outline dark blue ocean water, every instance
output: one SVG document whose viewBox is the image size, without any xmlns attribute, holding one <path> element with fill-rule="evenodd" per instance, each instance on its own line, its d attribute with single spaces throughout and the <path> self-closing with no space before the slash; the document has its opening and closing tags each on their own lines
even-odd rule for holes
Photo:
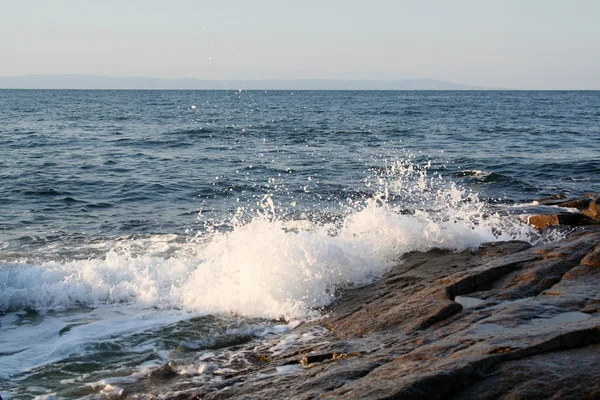
<svg viewBox="0 0 600 400">
<path fill-rule="evenodd" d="M 418 164 L 428 160 L 452 179 L 464 180 L 485 198 L 518 203 L 558 192 L 573 194 L 600 190 L 600 92 L 386 92 L 250 91 L 36 91 L 0 90 L 0 239 L 4 242 L 28 236 L 47 237 L 62 235 L 102 236 L 141 233 L 181 233 L 194 226 L 197 210 L 220 213 L 236 209 L 236 199 L 246 202 L 268 191 L 269 179 L 274 179 L 286 189 L 277 193 L 281 203 L 293 198 L 301 210 L 316 210 L 334 206 L 349 196 L 360 196 L 366 189 L 363 179 L 391 158 L 403 157 L 410 151 Z M 481 178 L 470 171 L 480 171 L 492 174 Z"/>
<path fill-rule="evenodd" d="M 538 239 L 518 218 L 534 199 L 559 193 L 571 195 L 600 191 L 600 92 L 424 91 L 142 91 L 0 90 L 0 394 L 6 399 L 50 395 L 75 398 L 105 394 L 138 377 L 147 368 L 175 359 L 198 372 L 203 348 L 216 352 L 216 365 L 235 365 L 233 353 L 212 349 L 208 343 L 231 340 L 236 343 L 284 334 L 294 321 L 314 317 L 318 308 L 331 302 L 336 286 L 363 283 L 376 279 L 403 252 L 438 247 L 460 249 L 498 238 Z M 210 373 L 197 372 L 194 379 L 214 379 Z"/>
</svg>

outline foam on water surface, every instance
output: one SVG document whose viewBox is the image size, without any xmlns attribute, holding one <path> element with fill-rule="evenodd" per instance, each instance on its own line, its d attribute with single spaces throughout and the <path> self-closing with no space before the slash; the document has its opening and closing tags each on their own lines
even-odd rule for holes
<svg viewBox="0 0 600 400">
<path fill-rule="evenodd" d="M 113 306 L 67 312 L 36 314 L 14 313 L 6 315 L 0 319 L 0 342 L 2 354 L 2 363 L 0 363 L 0 379 L 7 379 L 50 363 L 73 357 L 82 358 L 97 351 L 94 345 L 100 342 L 114 343 L 124 338 L 177 322 L 190 317 L 189 313 L 177 312 L 166 313 L 151 309 L 146 310 Z M 134 351 L 144 351 L 144 343 L 128 349 Z"/>
<path fill-rule="evenodd" d="M 321 307 L 331 302 L 341 287 L 362 285 L 377 279 L 408 251 L 439 247 L 457 250 L 476 246 L 482 241 L 513 239 L 539 240 L 515 215 L 538 212 L 535 205 L 515 205 L 559 192 L 574 196 L 598 186 L 598 146 L 594 141 L 599 97 L 592 93 L 434 92 L 316 92 L 150 91 L 146 92 L 62 91 L 5 91 L 0 99 L 4 122 L 0 143 L 1 207 L 0 220 L 0 363 L 11 378 L 0 382 L 0 393 L 4 399 L 20 395 L 81 398 L 110 386 L 120 389 L 125 378 L 138 377 L 153 366 L 182 358 L 191 371 L 200 371 L 193 354 L 215 354 L 204 361 L 206 369 L 194 379 L 220 379 L 211 372 L 235 368 L 233 348 L 251 346 L 246 340 L 280 335 L 279 352 L 303 338 L 269 329 L 282 323 L 270 318 L 303 319 L 319 316 Z M 482 195 L 483 202 L 459 184 L 453 186 L 450 180 L 467 185 Z M 432 168 L 418 166 L 435 156 Z"/>
<path fill-rule="evenodd" d="M 300 224 L 278 216 L 271 197 L 262 197 L 263 209 L 242 211 L 230 222 L 230 229 L 206 231 L 194 239 L 182 243 L 169 235 L 117 241 L 103 256 L 80 260 L 48 261 L 31 264 L 24 260 L 0 264 L 0 281 L 5 283 L 0 295 L 0 310 L 62 310 L 74 307 L 96 307 L 109 304 L 132 305 L 143 308 L 178 309 L 207 315 L 232 313 L 248 317 L 302 319 L 319 316 L 318 309 L 332 302 L 338 287 L 364 285 L 378 278 L 407 252 L 441 248 L 461 250 L 494 240 L 529 239 L 536 233 L 522 222 L 487 213 L 484 204 L 474 195 L 436 176 L 428 177 L 427 169 L 400 162 L 391 165 L 373 180 L 377 188 L 376 194 L 366 201 L 349 205 L 345 215 L 336 222 L 302 220 Z"/>
<path fill-rule="evenodd" d="M 0 262 L 0 311 L 6 314 L 0 318 L 0 351 L 3 355 L 0 379 L 31 375 L 51 364 L 92 357 L 114 347 L 125 358 L 138 353 L 141 367 L 185 356 L 185 352 L 214 348 L 269 335 L 281 335 L 300 321 L 321 316 L 322 308 L 332 303 L 339 288 L 365 285 L 377 279 L 399 261 L 404 253 L 439 248 L 458 250 L 476 247 L 483 242 L 514 239 L 537 240 L 539 235 L 517 218 L 503 217 L 489 211 L 476 195 L 435 175 L 428 175 L 428 165 L 422 168 L 400 160 L 383 168 L 364 182 L 373 194 L 365 200 L 350 200 L 331 217 L 287 214 L 281 210 L 275 192 L 258 196 L 255 208 L 241 208 L 228 220 L 213 221 L 195 236 L 162 235 L 110 238 L 61 246 L 60 242 L 49 243 L 33 254 Z M 242 326 L 225 332 L 209 331 L 206 338 L 192 339 L 183 335 L 176 351 L 167 343 L 174 329 L 183 321 L 210 315 L 239 316 L 246 319 Z M 216 363 L 210 358 L 182 369 L 200 377 L 224 373 L 230 368 L 227 360 Z M 97 390 L 119 392 L 119 381 L 109 381 L 104 375 L 75 379 L 82 384 L 98 383 Z M 281 352 L 302 338 L 291 333 L 274 346 L 273 352 Z M 288 324 L 267 327 L 266 320 L 291 320 Z M 126 377 L 136 376 L 135 367 L 123 367 Z M 255 325 L 248 321 L 252 318 L 267 319 Z M 286 374 L 294 371 L 282 370 L 273 374 Z M 152 354 L 151 360 L 142 361 L 147 354 Z M 70 379 L 68 373 L 60 379 Z"/>
</svg>

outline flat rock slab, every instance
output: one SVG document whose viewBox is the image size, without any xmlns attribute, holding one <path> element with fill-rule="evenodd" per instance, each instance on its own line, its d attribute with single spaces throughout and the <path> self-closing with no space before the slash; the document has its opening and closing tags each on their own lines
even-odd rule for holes
<svg viewBox="0 0 600 400">
<path fill-rule="evenodd" d="M 477 250 L 458 253 L 439 251 L 406 254 L 402 261 L 379 281 L 369 286 L 346 291 L 323 319 L 301 325 L 292 332 L 298 337 L 307 337 L 280 351 L 281 338 L 246 347 L 248 361 L 243 369 L 224 376 L 204 380 L 202 384 L 183 373 L 168 383 L 157 385 L 153 375 L 126 390 L 136 398 L 211 399 L 237 398 L 252 399 L 280 398 L 367 399 L 459 399 L 600 398 L 600 278 L 600 226 L 579 227 L 563 240 L 542 246 L 532 247 L 524 242 L 489 243 Z M 171 365 L 176 373 L 179 367 Z"/>
</svg>

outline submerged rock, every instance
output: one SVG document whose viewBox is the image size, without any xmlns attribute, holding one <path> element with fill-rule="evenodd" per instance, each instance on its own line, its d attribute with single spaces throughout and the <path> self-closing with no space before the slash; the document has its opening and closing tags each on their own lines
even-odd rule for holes
<svg viewBox="0 0 600 400">
<path fill-rule="evenodd" d="M 266 343 L 247 345 L 248 361 L 238 372 L 195 383 L 189 377 L 173 378 L 166 384 L 152 386 L 152 380 L 146 380 L 146 386 L 136 388 L 148 396 L 171 393 L 173 399 L 277 398 L 370 399 L 571 398 L 600 398 L 600 289 L 600 226 L 579 227 L 566 238 L 558 242 L 532 247 L 524 242 L 502 242 L 485 244 L 479 250 L 456 253 L 438 250 L 422 253 L 410 253 L 378 282 L 368 286 L 346 291 L 324 319 L 297 327 L 294 334 L 309 339 L 296 342 L 281 351 L 279 338 Z M 320 335 L 307 335 L 317 329 Z"/>
</svg>

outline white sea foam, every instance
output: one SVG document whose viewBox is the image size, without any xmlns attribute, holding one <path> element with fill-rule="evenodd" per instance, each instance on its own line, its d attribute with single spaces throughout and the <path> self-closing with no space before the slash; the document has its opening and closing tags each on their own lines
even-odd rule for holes
<svg viewBox="0 0 600 400">
<path fill-rule="evenodd" d="M 511 239 L 531 239 L 536 233 L 522 221 L 489 213 L 476 196 L 409 163 L 395 163 L 365 182 L 376 194 L 364 202 L 349 202 L 346 211 L 327 222 L 314 220 L 302 213 L 297 220 L 282 218 L 275 194 L 258 198 L 258 210 L 243 210 L 230 221 L 218 221 L 214 229 L 206 229 L 193 239 L 172 235 L 156 235 L 148 237 L 95 239 L 78 248 L 75 243 L 50 242 L 36 254 L 0 262 L 0 314 L 0 351 L 2 358 L 0 380 L 25 375 L 39 367 L 71 357 L 84 357 L 97 351 L 93 343 L 118 343 L 126 351 L 138 354 L 153 353 L 159 357 L 127 378 L 139 377 L 148 367 L 168 360 L 171 349 L 165 349 L 153 340 L 136 341 L 131 338 L 201 315 L 231 313 L 248 317 L 285 318 L 289 324 L 272 326 L 245 324 L 240 332 L 229 330 L 223 334 L 239 335 L 247 332 L 254 337 L 283 334 L 304 319 L 320 316 L 320 308 L 331 303 L 339 287 L 363 285 L 376 279 L 401 259 L 405 252 L 438 248 L 460 250 L 477 246 L 482 242 Z M 179 371 L 203 379 L 208 375 L 226 372 L 230 363 L 208 357 L 200 366 L 193 364 Z M 270 352 L 278 354 L 304 338 L 292 332 L 274 345 Z M 111 381 L 97 381 L 97 389 L 108 395 L 120 392 L 123 380 Z M 202 339 L 195 340 L 188 348 L 203 347 Z M 282 369 L 271 373 L 286 374 L 294 370 Z M 2 392 L 5 399 L 14 393 Z"/>
<path fill-rule="evenodd" d="M 488 172 L 480 170 L 475 169 L 473 170 L 465 169 L 463 170 L 459 170 L 458 172 L 468 176 L 472 176 L 476 178 L 477 179 L 483 179 L 492 174 L 490 173 L 492 172 Z"/>
<path fill-rule="evenodd" d="M 92 344 L 104 341 L 113 341 L 122 336 L 132 335 L 174 323 L 190 317 L 188 313 L 171 311 L 167 313 L 151 309 L 143 310 L 112 306 L 72 313 L 58 313 L 51 315 L 38 315 L 31 319 L 19 318 L 13 313 L 0 317 L 0 353 L 4 353 L 0 365 L 0 380 L 43 365 L 73 356 L 83 356 L 94 352 Z M 138 347 L 131 350 L 139 352 L 146 349 Z"/>
<path fill-rule="evenodd" d="M 341 222 L 328 224 L 306 220 L 296 223 L 275 217 L 275 205 L 268 196 L 263 202 L 267 204 L 266 210 L 243 222 L 235 219 L 232 230 L 204 235 L 200 240 L 174 244 L 172 236 L 122 240 L 102 257 L 85 260 L 55 261 L 36 263 L 16 262 L 0 264 L 0 310 L 11 311 L 28 308 L 39 310 L 110 304 L 123 304 L 146 308 L 181 309 L 202 314 L 231 313 L 254 317 L 297 319 L 311 318 L 319 314 L 318 309 L 330 303 L 334 298 L 337 287 L 348 285 L 362 285 L 377 279 L 408 251 L 425 251 L 432 248 L 465 249 L 487 241 L 513 239 L 528 239 L 534 232 L 521 222 L 486 214 L 484 204 L 473 195 L 435 176 L 428 176 L 426 168 L 419 168 L 407 163 L 395 163 L 372 180 L 379 189 L 377 195 L 362 204 L 354 205 Z"/>
</svg>

